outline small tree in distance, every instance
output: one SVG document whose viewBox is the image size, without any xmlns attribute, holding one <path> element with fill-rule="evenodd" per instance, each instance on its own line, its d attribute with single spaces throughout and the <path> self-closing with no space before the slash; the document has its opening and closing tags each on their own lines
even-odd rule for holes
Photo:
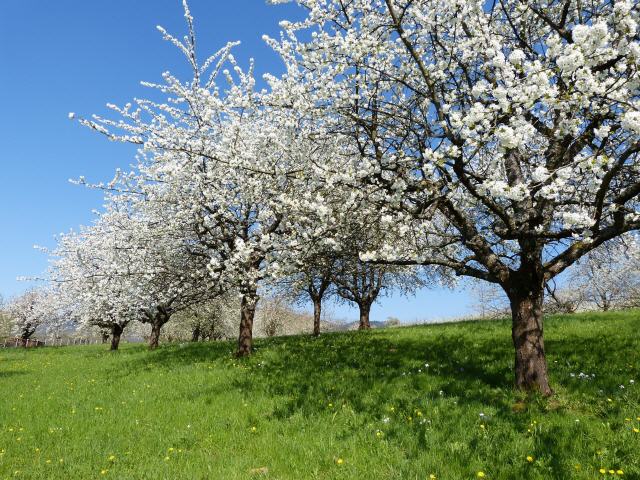
<svg viewBox="0 0 640 480">
<path fill-rule="evenodd" d="M 613 308 L 634 307 L 640 305 L 640 250 L 636 237 L 628 235 L 611 241 L 591 252 L 579 261 L 571 273 L 570 278 L 571 289 L 579 293 L 586 305 L 594 305 L 605 312 Z"/>
<path fill-rule="evenodd" d="M 27 343 L 39 328 L 46 326 L 47 322 L 51 322 L 54 312 L 54 297 L 44 288 L 32 288 L 14 298 L 8 303 L 6 311 L 12 323 L 12 333 L 18 337 L 24 345 Z"/>
</svg>

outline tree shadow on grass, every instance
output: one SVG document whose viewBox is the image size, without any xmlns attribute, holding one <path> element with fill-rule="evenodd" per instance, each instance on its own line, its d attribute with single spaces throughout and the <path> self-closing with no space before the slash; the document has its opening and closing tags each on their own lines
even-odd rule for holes
<svg viewBox="0 0 640 480">
<path fill-rule="evenodd" d="M 230 342 L 167 346 L 134 359 L 127 369 L 133 374 L 141 367 L 175 369 L 178 365 L 208 362 L 225 365 L 240 364 L 245 368 L 239 370 L 231 385 L 249 398 L 254 393 L 273 395 L 284 398 L 274 415 L 285 417 L 300 411 L 308 416 L 327 407 L 324 399 L 333 398 L 361 411 L 366 410 L 381 416 L 383 404 L 374 402 L 374 398 L 395 398 L 394 390 L 401 390 L 408 403 L 411 396 L 422 399 L 426 395 L 456 397 L 456 401 L 477 404 L 497 404 L 504 408 L 510 408 L 509 398 L 512 392 L 511 372 L 506 358 L 511 358 L 509 341 L 491 339 L 478 340 L 461 332 L 443 333 L 442 329 L 435 334 L 417 335 L 414 339 L 402 334 L 397 338 L 387 338 L 386 332 L 361 332 L 326 334 L 318 338 L 300 336 L 258 340 L 254 356 L 247 359 L 233 358 L 234 343 Z M 215 394 L 211 389 L 203 389 L 202 395 Z"/>
<path fill-rule="evenodd" d="M 4 371 L 0 370 L 0 380 L 13 377 L 24 375 L 30 372 L 20 371 Z"/>
<path fill-rule="evenodd" d="M 467 324 L 415 327 L 410 331 L 406 329 L 325 334 L 317 338 L 309 336 L 295 336 L 256 340 L 256 353 L 249 359 L 236 359 L 233 355 L 235 342 L 222 342 L 168 345 L 152 352 L 137 350 L 126 363 L 130 374 L 146 368 L 170 371 L 180 366 L 203 362 L 223 366 L 241 365 L 231 386 L 250 398 L 251 394 L 274 395 L 282 398 L 274 415 L 285 417 L 298 412 L 309 415 L 326 408 L 326 400 L 330 398 L 375 415 L 383 415 L 382 398 L 408 402 L 435 396 L 453 397 L 458 404 L 490 405 L 502 413 L 511 414 L 516 400 L 520 397 L 514 392 L 512 375 L 513 355 L 508 321 Z M 563 333 L 562 338 L 547 339 L 547 351 L 550 357 L 559 359 L 565 367 L 568 360 L 577 359 L 584 365 L 597 365 L 606 357 L 608 344 L 582 331 L 580 336 Z M 563 387 L 569 394 L 581 391 L 585 383 L 567 382 Z M 213 385 L 194 395 L 216 395 L 216 389 Z M 631 338 L 625 345 L 631 350 L 636 344 Z M 554 375 L 554 364 L 550 362 L 550 372 Z"/>
<path fill-rule="evenodd" d="M 127 350 L 117 368 L 125 367 L 125 375 L 135 375 L 141 370 L 159 370 L 166 374 L 183 374 L 185 366 L 207 364 L 224 372 L 224 379 L 181 393 L 183 401 L 203 400 L 215 404 L 216 397 L 233 390 L 249 401 L 253 398 L 273 398 L 273 409 L 264 412 L 264 418 L 280 422 L 293 416 L 327 419 L 327 410 L 338 413 L 344 405 L 360 414 L 355 422 L 378 422 L 388 415 L 390 406 L 394 406 L 396 415 L 414 415 L 415 408 L 426 404 L 439 406 L 441 415 L 453 430 L 461 423 L 455 416 L 468 414 L 488 411 L 508 427 L 505 432 L 520 436 L 530 421 L 551 408 L 562 415 L 564 408 L 581 409 L 583 403 L 596 402 L 599 388 L 617 388 L 619 366 L 628 363 L 620 357 L 637 358 L 638 339 L 627 335 L 630 326 L 611 324 L 606 330 L 611 337 L 602 339 L 603 329 L 591 329 L 587 323 L 564 328 L 564 319 L 559 319 L 549 329 L 546 345 L 552 379 L 564 397 L 579 400 L 566 407 L 561 401 L 552 406 L 536 397 L 530 402 L 513 389 L 513 350 L 508 322 L 481 322 L 473 324 L 417 327 L 406 329 L 324 334 L 318 338 L 298 336 L 256 340 L 256 353 L 251 358 L 238 359 L 233 356 L 236 342 L 220 342 L 163 346 L 149 353 L 142 346 Z M 572 420 L 561 419 L 537 434 L 535 456 L 548 458 L 549 478 L 571 478 L 573 465 L 567 462 L 573 450 Z M 414 424 L 413 430 L 386 431 L 385 438 L 392 439 L 395 434 L 406 450 L 407 459 L 417 459 L 427 448 L 434 448 L 422 426 Z M 597 373 L 597 382 L 569 379 L 569 372 L 578 372 Z M 337 437 L 355 435 L 356 427 L 345 422 L 335 433 Z M 613 354 L 618 363 L 607 361 Z M 484 447 L 480 443 L 471 449 Z"/>
<path fill-rule="evenodd" d="M 499 389 L 510 388 L 509 370 L 497 368 L 496 362 L 505 353 L 497 347 L 473 342 L 461 335 L 438 335 L 423 339 L 390 339 L 366 333 L 354 333 L 352 337 L 325 337 L 321 342 L 292 342 L 283 347 L 277 356 L 272 354 L 265 367 L 253 375 L 273 393 L 284 396 L 295 392 L 288 413 L 293 413 L 296 408 L 301 408 L 309 413 L 327 406 L 318 403 L 318 398 L 336 397 L 337 401 L 347 403 L 357 410 L 369 410 L 371 414 L 382 415 L 385 406 L 375 398 L 405 400 L 410 403 L 426 396 L 439 396 L 456 397 L 458 402 L 493 403 L 503 396 Z M 256 382 L 243 381 L 243 388 L 251 388 Z"/>
</svg>

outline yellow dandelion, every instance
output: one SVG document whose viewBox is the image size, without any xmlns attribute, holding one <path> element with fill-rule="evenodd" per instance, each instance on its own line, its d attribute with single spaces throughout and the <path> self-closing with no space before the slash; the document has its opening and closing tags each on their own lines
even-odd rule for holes
<svg viewBox="0 0 640 480">
<path fill-rule="evenodd" d="M 257 427 L 253 426 L 252 425 L 251 430 L 252 432 L 256 432 L 257 431 Z"/>
<path fill-rule="evenodd" d="M 482 471 L 478 471 L 477 473 L 477 477 L 479 478 L 483 478 L 485 477 L 485 473 Z"/>
<path fill-rule="evenodd" d="M 640 433 L 640 429 L 634 427 L 633 430 L 633 432 L 638 433 Z"/>
<path fill-rule="evenodd" d="M 600 468 L 599 471 L 601 474 L 606 474 L 606 469 L 602 468 Z"/>
<path fill-rule="evenodd" d="M 609 473 L 613 475 L 614 473 L 615 475 L 615 470 L 611 469 L 610 471 L 609 469 Z"/>
<path fill-rule="evenodd" d="M 381 431 L 377 431 L 376 434 L 377 437 L 380 438 L 384 435 L 383 434 Z"/>
<path fill-rule="evenodd" d="M 529 462 L 533 462 L 534 460 L 533 456 L 530 456 L 530 455 L 526 457 L 526 460 Z"/>
<path fill-rule="evenodd" d="M 108 469 L 104 469 L 100 471 L 101 476 L 102 475 L 106 475 L 108 473 Z"/>
<path fill-rule="evenodd" d="M 624 474 L 623 470 L 619 469 L 616 472 L 617 475 L 622 475 Z"/>
<path fill-rule="evenodd" d="M 64 463 L 64 459 L 60 458 L 59 461 L 60 464 Z"/>
<path fill-rule="evenodd" d="M 50 458 L 49 460 L 48 458 L 45 463 L 50 464 L 51 462 Z"/>
<path fill-rule="evenodd" d="M 114 455 L 110 455 L 108 458 L 108 460 L 112 462 L 116 460 L 116 457 Z"/>
<path fill-rule="evenodd" d="M 433 474 L 430 474 L 429 477 L 430 480 L 436 480 L 437 477 Z"/>
<path fill-rule="evenodd" d="M 345 461 L 341 458 L 338 458 L 336 461 L 336 462 L 338 465 L 342 465 L 344 462 Z"/>
<path fill-rule="evenodd" d="M 169 449 L 168 447 L 168 452 L 173 452 L 175 450 L 174 447 L 170 447 Z"/>
<path fill-rule="evenodd" d="M 168 457 L 167 455 L 164 459 L 164 461 L 169 461 L 170 459 L 169 455 Z"/>
</svg>

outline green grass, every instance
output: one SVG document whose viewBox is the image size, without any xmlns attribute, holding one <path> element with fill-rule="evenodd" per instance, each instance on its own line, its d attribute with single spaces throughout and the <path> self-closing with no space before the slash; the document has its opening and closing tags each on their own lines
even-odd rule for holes
<svg viewBox="0 0 640 480">
<path fill-rule="evenodd" d="M 504 321 L 449 324 L 323 335 L 320 339 L 293 337 L 258 341 L 256 355 L 243 361 L 232 358 L 233 343 L 167 345 L 151 353 L 141 345 L 123 345 L 121 352 L 109 353 L 104 346 L 49 348 L 34 350 L 0 350 L 0 478 L 77 479 L 105 478 L 122 479 L 428 479 L 431 473 L 439 479 L 474 479 L 481 470 L 487 479 L 568 479 L 616 477 L 598 473 L 600 468 L 624 471 L 623 478 L 640 478 L 640 417 L 640 312 L 603 313 L 548 318 L 545 333 L 554 397 L 527 399 L 512 389 L 512 353 L 509 324 Z M 579 378 L 580 372 L 596 376 L 588 380 Z"/>
</svg>

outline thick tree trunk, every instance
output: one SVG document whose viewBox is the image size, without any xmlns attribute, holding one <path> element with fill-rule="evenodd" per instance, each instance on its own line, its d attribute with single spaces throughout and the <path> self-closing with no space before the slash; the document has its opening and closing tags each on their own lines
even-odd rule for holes
<svg viewBox="0 0 640 480">
<path fill-rule="evenodd" d="M 367 330 L 371 328 L 369 318 L 370 314 L 371 304 L 365 303 L 359 304 L 359 325 L 358 330 Z"/>
<path fill-rule="evenodd" d="M 21 339 L 25 345 L 27 341 L 30 340 L 31 336 L 35 333 L 36 328 L 32 328 L 31 324 L 27 324 L 22 330 L 21 335 Z"/>
<path fill-rule="evenodd" d="M 249 356 L 252 351 L 252 332 L 256 306 L 258 298 L 255 292 L 243 295 L 241 302 L 241 313 L 237 357 Z"/>
<path fill-rule="evenodd" d="M 156 349 L 159 345 L 159 341 L 162 327 L 169 321 L 171 317 L 171 313 L 165 308 L 161 308 L 159 307 L 155 313 L 154 317 L 149 317 L 151 326 L 151 334 L 149 340 L 149 349 Z"/>
<path fill-rule="evenodd" d="M 123 331 L 123 327 L 117 324 L 116 324 L 112 326 L 111 331 L 111 341 L 110 350 L 114 351 L 118 349 L 121 337 Z"/>
<path fill-rule="evenodd" d="M 192 337 L 191 341 L 194 342 L 198 342 L 200 338 L 200 325 L 196 326 L 192 332 Z"/>
<path fill-rule="evenodd" d="M 319 336 L 320 334 L 321 308 L 322 310 L 321 299 L 313 299 L 314 309 L 314 315 L 313 336 Z"/>
<path fill-rule="evenodd" d="M 524 285 L 519 289 L 509 294 L 512 313 L 512 337 L 515 349 L 515 382 L 518 389 L 528 391 L 538 391 L 546 396 L 551 395 L 553 392 L 549 385 L 547 366 L 544 347 L 543 328 L 543 287 L 538 288 L 534 285 Z"/>
<path fill-rule="evenodd" d="M 156 349 L 159 345 L 159 341 L 161 330 L 163 324 L 155 320 L 152 324 L 151 336 L 150 334 L 149 345 L 149 349 Z"/>
</svg>

